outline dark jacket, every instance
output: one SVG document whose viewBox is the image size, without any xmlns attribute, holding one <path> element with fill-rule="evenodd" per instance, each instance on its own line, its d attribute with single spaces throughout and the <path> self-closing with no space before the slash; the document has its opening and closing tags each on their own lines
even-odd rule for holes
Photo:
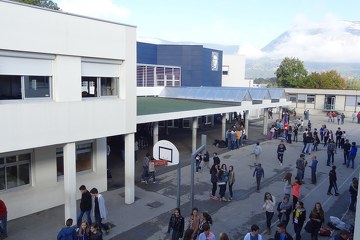
<svg viewBox="0 0 360 240">
<path fill-rule="evenodd" d="M 329 175 L 329 181 L 336 182 L 337 180 L 336 171 L 334 170 L 330 170 Z"/>
<path fill-rule="evenodd" d="M 280 234 L 277 230 L 274 236 L 274 240 L 280 240 L 281 238 L 280 239 Z M 285 235 L 286 233 L 285 240 L 293 240 L 292 236 L 288 233 L 286 231 Z"/>
<path fill-rule="evenodd" d="M 92 209 L 92 197 L 89 191 L 87 189 L 83 194 L 82 192 L 82 196 L 80 204 L 80 209 L 82 212 L 89 211 Z"/>
<path fill-rule="evenodd" d="M 76 234 L 76 230 L 74 228 L 70 227 L 65 227 L 61 229 L 57 236 L 57 240 L 73 240 L 75 238 Z"/>
<path fill-rule="evenodd" d="M 279 144 L 277 149 L 277 153 L 281 154 L 285 153 L 283 152 L 286 151 L 286 146 L 283 144 Z"/>
<path fill-rule="evenodd" d="M 295 214 L 297 209 L 294 209 L 293 212 L 293 223 L 298 225 L 302 227 L 303 226 L 306 219 L 306 210 L 303 208 L 302 208 L 299 213 L 298 219 L 297 217 L 296 219 L 296 214 Z"/>
<path fill-rule="evenodd" d="M 170 219 L 168 227 L 168 231 L 166 232 L 170 233 L 171 228 L 174 231 L 178 232 L 178 236 L 181 238 L 183 237 L 184 229 L 184 218 L 182 216 L 176 217 L 173 213 Z"/>
</svg>

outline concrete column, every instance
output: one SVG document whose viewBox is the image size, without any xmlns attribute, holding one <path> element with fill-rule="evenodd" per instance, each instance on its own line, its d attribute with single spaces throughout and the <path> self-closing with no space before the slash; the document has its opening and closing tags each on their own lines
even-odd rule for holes
<svg viewBox="0 0 360 240">
<path fill-rule="evenodd" d="M 222 140 L 227 140 L 225 139 L 226 123 L 226 113 L 223 113 L 222 116 L 222 120 L 221 118 L 222 122 L 222 131 L 220 135 Z"/>
<path fill-rule="evenodd" d="M 67 143 L 63 148 L 64 170 L 64 186 L 65 208 L 65 222 L 67 218 L 71 218 L 75 220 L 76 222 L 77 216 L 76 211 L 77 207 L 76 200 L 76 193 L 77 189 L 76 180 L 76 144 L 74 143 Z"/>
<path fill-rule="evenodd" d="M 159 140 L 158 136 L 159 134 L 159 124 L 158 122 L 154 122 L 153 125 L 153 144 L 157 143 Z"/>
<path fill-rule="evenodd" d="M 248 120 L 249 110 L 245 110 L 247 111 L 244 111 L 245 126 L 246 136 L 247 134 L 247 138 L 248 140 L 250 135 L 249 133 Z"/>
<path fill-rule="evenodd" d="M 282 107 L 280 105 L 279 110 L 279 115 L 278 119 L 282 119 Z"/>
<path fill-rule="evenodd" d="M 198 148 L 196 148 L 197 144 L 196 146 L 197 133 L 198 123 L 198 119 L 197 117 L 193 117 L 192 122 L 192 152 L 196 152 L 194 151 Z"/>
<path fill-rule="evenodd" d="M 268 108 L 264 108 L 263 123 L 263 135 L 267 135 L 268 131 Z"/>
<path fill-rule="evenodd" d="M 134 150 L 134 133 L 130 133 L 125 135 L 125 202 L 126 204 L 130 204 L 134 202 L 135 200 L 135 171 Z"/>
</svg>

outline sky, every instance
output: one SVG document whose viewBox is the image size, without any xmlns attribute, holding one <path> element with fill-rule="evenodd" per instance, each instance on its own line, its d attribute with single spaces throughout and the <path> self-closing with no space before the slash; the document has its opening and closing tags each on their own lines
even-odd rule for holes
<svg viewBox="0 0 360 240">
<path fill-rule="evenodd" d="M 240 45 L 244 53 L 257 54 L 259 50 L 281 34 L 295 26 L 298 30 L 310 25 L 333 26 L 335 22 L 340 20 L 353 21 L 360 21 L 360 0 L 354 0 L 256 0 L 174 0 L 98 0 L 54 0 L 63 11 L 74 13 L 136 26 L 138 39 L 144 40 L 159 39 L 175 42 L 213 43 L 227 45 Z"/>
</svg>

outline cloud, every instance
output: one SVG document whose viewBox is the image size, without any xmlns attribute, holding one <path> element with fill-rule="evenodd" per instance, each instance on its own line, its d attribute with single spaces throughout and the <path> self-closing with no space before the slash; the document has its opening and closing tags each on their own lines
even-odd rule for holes
<svg viewBox="0 0 360 240">
<path fill-rule="evenodd" d="M 245 44 L 241 46 L 240 45 L 238 52 L 238 54 L 243 55 L 250 59 L 255 59 L 260 58 L 265 56 L 265 53 L 263 52 L 259 49 L 255 47 L 250 44 Z"/>
<path fill-rule="evenodd" d="M 60 6 L 63 11 L 77 14 L 91 17 L 98 18 L 106 20 L 115 21 L 117 22 L 126 20 L 130 15 L 131 11 L 127 8 L 116 5 L 112 0 L 60 0 L 57 5 Z"/>
</svg>

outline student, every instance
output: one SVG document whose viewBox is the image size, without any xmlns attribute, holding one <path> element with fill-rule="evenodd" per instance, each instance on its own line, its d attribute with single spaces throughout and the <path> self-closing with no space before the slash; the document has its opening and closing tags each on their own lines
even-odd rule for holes
<svg viewBox="0 0 360 240">
<path fill-rule="evenodd" d="M 259 142 L 257 142 L 254 148 L 255 162 L 254 164 L 255 166 L 260 163 L 260 156 L 262 152 L 262 149 Z"/>
<path fill-rule="evenodd" d="M 259 229 L 258 225 L 255 225 L 255 224 L 251 226 L 251 232 L 249 232 L 245 235 L 244 240 L 253 240 L 251 239 L 263 240 L 262 236 L 259 233 Z"/>
<path fill-rule="evenodd" d="M 350 201 L 349 210 L 355 212 L 356 210 L 356 206 L 358 191 L 358 180 L 355 176 L 352 180 L 352 183 L 349 188 L 350 196 Z"/>
<path fill-rule="evenodd" d="M 99 225 L 95 223 L 96 224 L 91 225 L 90 230 L 90 240 L 103 240 L 101 231 L 98 231 Z"/>
<path fill-rule="evenodd" d="M 279 223 L 277 226 L 277 230 L 274 236 L 274 240 L 293 240 L 292 236 L 286 231 L 286 225 L 283 223 Z"/>
<path fill-rule="evenodd" d="M 77 231 L 77 234 L 75 239 L 78 240 L 89 240 L 90 238 L 90 229 L 86 220 L 83 220 L 80 226 Z"/>
<path fill-rule="evenodd" d="M 1 237 L 6 238 L 8 237 L 7 232 L 7 208 L 3 200 L 0 199 L 0 231 Z"/>
<path fill-rule="evenodd" d="M 313 155 L 312 157 L 312 161 L 310 166 L 309 166 L 311 169 L 311 174 L 312 184 L 316 184 L 317 180 L 316 175 L 317 166 L 318 162 L 316 155 Z"/>
<path fill-rule="evenodd" d="M 286 147 L 283 140 L 281 140 L 279 146 L 278 144 L 277 153 L 280 167 L 281 165 L 282 167 L 283 162 L 283 158 L 285 150 L 286 152 Z"/>
<path fill-rule="evenodd" d="M 76 231 L 75 228 L 72 227 L 73 223 L 73 219 L 70 218 L 66 220 L 66 226 L 61 229 L 57 236 L 57 240 L 72 240 L 74 239 L 76 235 Z"/>
<path fill-rule="evenodd" d="M 303 202 L 299 201 L 298 201 L 296 205 L 296 207 L 293 211 L 293 217 L 294 231 L 296 235 L 296 240 L 300 240 L 301 238 L 301 231 L 303 226 L 306 219 L 306 209 L 305 211 Z"/>
<path fill-rule="evenodd" d="M 324 212 L 320 203 L 318 202 L 316 202 L 314 207 L 310 214 L 309 219 L 310 217 L 312 229 L 311 234 L 311 240 L 318 240 L 318 234 L 321 227 L 324 222 Z"/>
<path fill-rule="evenodd" d="M 78 216 L 77 222 L 77 226 L 79 229 L 82 222 L 83 215 L 86 214 L 87 220 L 87 222 L 90 226 L 92 223 L 91 217 L 92 201 L 92 196 L 88 190 L 87 190 L 85 185 L 81 185 L 79 188 L 80 191 L 82 195 L 81 197 L 80 206 L 80 212 Z"/>
<path fill-rule="evenodd" d="M 228 177 L 229 195 L 230 193 L 229 201 L 231 201 L 233 197 L 233 192 L 232 188 L 235 181 L 235 175 L 234 168 L 231 164 L 231 166 L 229 166 Z"/>
<path fill-rule="evenodd" d="M 335 194 L 335 196 L 338 196 L 339 195 L 338 190 L 337 183 L 336 166 L 332 166 L 332 170 L 330 170 L 329 175 L 329 186 L 328 190 L 327 195 L 334 195 L 331 192 L 332 188 L 334 188 Z"/>
<path fill-rule="evenodd" d="M 292 211 L 292 206 L 289 200 L 289 196 L 284 196 L 283 199 L 283 201 L 279 203 L 277 208 L 279 221 L 280 223 L 284 223 L 286 227 L 290 219 L 290 215 Z"/>
<path fill-rule="evenodd" d="M 261 164 L 258 164 L 255 168 L 253 173 L 253 177 L 256 177 L 257 189 L 258 192 L 260 188 L 261 178 L 264 178 L 264 171 Z"/>
<path fill-rule="evenodd" d="M 266 216 L 267 234 L 270 235 L 271 233 L 271 221 L 273 217 L 274 213 L 274 209 L 276 202 L 275 198 L 271 193 L 267 192 L 266 192 L 264 196 L 264 201 L 263 208 L 264 212 L 265 210 Z"/>
<path fill-rule="evenodd" d="M 154 160 L 150 160 L 149 163 L 149 181 L 151 177 L 152 178 L 152 182 L 155 183 L 156 183 L 155 174 L 156 173 L 155 164 Z"/>
<path fill-rule="evenodd" d="M 199 240 L 214 240 L 216 239 L 214 234 L 210 231 L 210 225 L 208 224 L 204 224 L 203 226 L 203 230 L 204 230 L 199 236 Z"/>
<path fill-rule="evenodd" d="M 227 234 L 225 233 L 220 233 L 219 238 L 219 240 L 229 240 L 229 238 Z"/>
<path fill-rule="evenodd" d="M 180 209 L 179 208 L 175 208 L 174 212 L 171 216 L 171 217 L 169 221 L 168 229 L 167 233 L 168 232 L 169 234 L 172 229 L 172 233 L 171 240 L 178 240 L 178 239 L 183 237 L 184 229 L 184 219 L 181 215 Z"/>
<path fill-rule="evenodd" d="M 357 152 L 357 149 L 356 142 L 352 142 L 352 145 L 351 145 L 349 157 L 347 163 L 347 169 L 349 166 L 351 161 L 352 164 L 352 168 L 354 169 L 354 160 L 356 156 Z"/>
<path fill-rule="evenodd" d="M 95 222 L 97 225 L 99 231 L 101 232 L 102 227 L 107 233 L 108 233 L 110 229 L 110 225 L 103 224 L 102 221 L 107 218 L 107 216 L 108 212 L 105 204 L 105 200 L 101 193 L 100 195 L 95 187 L 90 190 L 90 192 L 94 199 L 94 203 L 93 207 L 94 209 L 93 213 L 94 213 Z"/>
</svg>

